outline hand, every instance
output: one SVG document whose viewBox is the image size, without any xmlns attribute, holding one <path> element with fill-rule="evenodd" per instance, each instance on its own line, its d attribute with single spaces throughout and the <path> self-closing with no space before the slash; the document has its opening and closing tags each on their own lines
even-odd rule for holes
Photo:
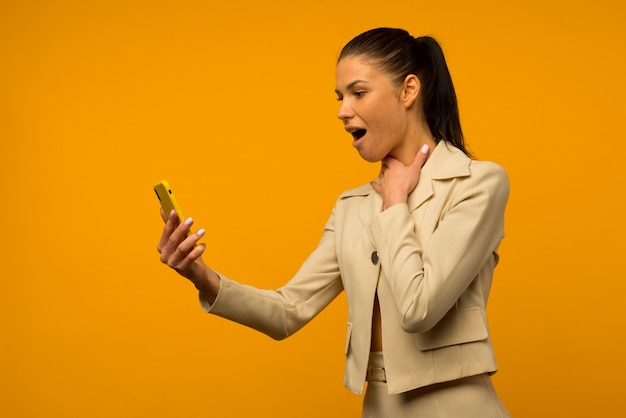
<svg viewBox="0 0 626 418">
<path fill-rule="evenodd" d="M 207 295 L 210 303 L 214 301 L 219 289 L 219 275 L 205 265 L 201 257 L 206 247 L 205 243 L 197 246 L 197 241 L 205 235 L 205 229 L 200 229 L 194 233 L 188 234 L 193 223 L 192 218 L 187 218 L 182 224 L 174 211 L 167 218 L 162 208 L 161 215 L 165 224 L 157 250 L 161 255 L 160 260 L 181 275 L 191 281 L 200 292 Z"/>
<path fill-rule="evenodd" d="M 382 161 L 381 171 L 379 177 L 381 183 L 371 182 L 372 187 L 383 199 L 383 210 L 399 203 L 406 203 L 409 195 L 417 185 L 422 167 L 428 158 L 429 150 L 428 145 L 424 145 L 417 154 L 412 164 L 407 166 L 398 160 L 390 156 L 385 157 Z"/>
</svg>

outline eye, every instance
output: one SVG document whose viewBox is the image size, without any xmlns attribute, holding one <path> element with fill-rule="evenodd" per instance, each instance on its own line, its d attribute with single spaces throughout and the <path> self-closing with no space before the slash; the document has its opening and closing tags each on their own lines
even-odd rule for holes
<svg viewBox="0 0 626 418">
<path fill-rule="evenodd" d="M 367 93 L 364 91 L 355 91 L 354 94 L 357 98 L 361 98 Z"/>
</svg>

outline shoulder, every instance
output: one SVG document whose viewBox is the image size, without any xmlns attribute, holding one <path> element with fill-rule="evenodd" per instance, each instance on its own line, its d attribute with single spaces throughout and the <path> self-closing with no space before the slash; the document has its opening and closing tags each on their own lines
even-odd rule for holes
<svg viewBox="0 0 626 418">
<path fill-rule="evenodd" d="M 339 195 L 338 199 L 341 200 L 358 197 L 366 197 L 375 192 L 369 182 L 362 185 L 345 191 Z"/>
<path fill-rule="evenodd" d="M 460 184 L 461 188 L 459 191 L 463 196 L 475 196 L 473 197 L 485 196 L 488 201 L 496 201 L 507 202 L 510 190 L 509 179 L 506 170 L 500 165 L 494 162 L 478 160 L 471 160 L 469 166 L 469 175 L 461 180 Z"/>
<path fill-rule="evenodd" d="M 504 179 L 509 179 L 506 171 L 502 166 L 497 163 L 491 161 L 477 160 L 471 159 L 469 165 L 470 171 L 470 175 L 483 176 L 495 176 Z"/>
<path fill-rule="evenodd" d="M 474 181 L 478 181 L 498 184 L 502 186 L 506 186 L 508 189 L 509 183 L 509 179 L 506 170 L 500 165 L 491 161 L 471 160 L 469 166 L 470 176 Z"/>
</svg>

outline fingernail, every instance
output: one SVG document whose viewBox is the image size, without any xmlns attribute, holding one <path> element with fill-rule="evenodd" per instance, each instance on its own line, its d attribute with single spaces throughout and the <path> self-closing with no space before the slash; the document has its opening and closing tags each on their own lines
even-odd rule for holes
<svg viewBox="0 0 626 418">
<path fill-rule="evenodd" d="M 199 237 L 203 236 L 205 234 L 205 230 L 206 229 L 202 228 L 200 229 L 196 232 Z"/>
<path fill-rule="evenodd" d="M 187 218 L 184 222 L 185 226 L 191 226 L 193 223 L 193 219 L 191 217 Z"/>
<path fill-rule="evenodd" d="M 172 209 L 169 215 L 171 219 L 172 218 L 174 217 L 176 213 L 174 209 Z"/>
<path fill-rule="evenodd" d="M 421 151 L 423 154 L 427 154 L 429 150 L 429 148 L 428 144 L 424 144 L 421 149 Z"/>
</svg>

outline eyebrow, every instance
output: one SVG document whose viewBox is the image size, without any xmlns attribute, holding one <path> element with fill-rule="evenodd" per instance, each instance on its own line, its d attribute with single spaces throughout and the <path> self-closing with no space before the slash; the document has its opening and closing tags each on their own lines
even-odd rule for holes
<svg viewBox="0 0 626 418">
<path fill-rule="evenodd" d="M 363 83 L 367 83 L 367 81 L 359 79 L 353 81 L 346 86 L 346 90 L 350 90 L 357 84 L 363 82 Z M 335 89 L 335 93 L 339 94 L 341 92 L 337 89 Z"/>
</svg>

